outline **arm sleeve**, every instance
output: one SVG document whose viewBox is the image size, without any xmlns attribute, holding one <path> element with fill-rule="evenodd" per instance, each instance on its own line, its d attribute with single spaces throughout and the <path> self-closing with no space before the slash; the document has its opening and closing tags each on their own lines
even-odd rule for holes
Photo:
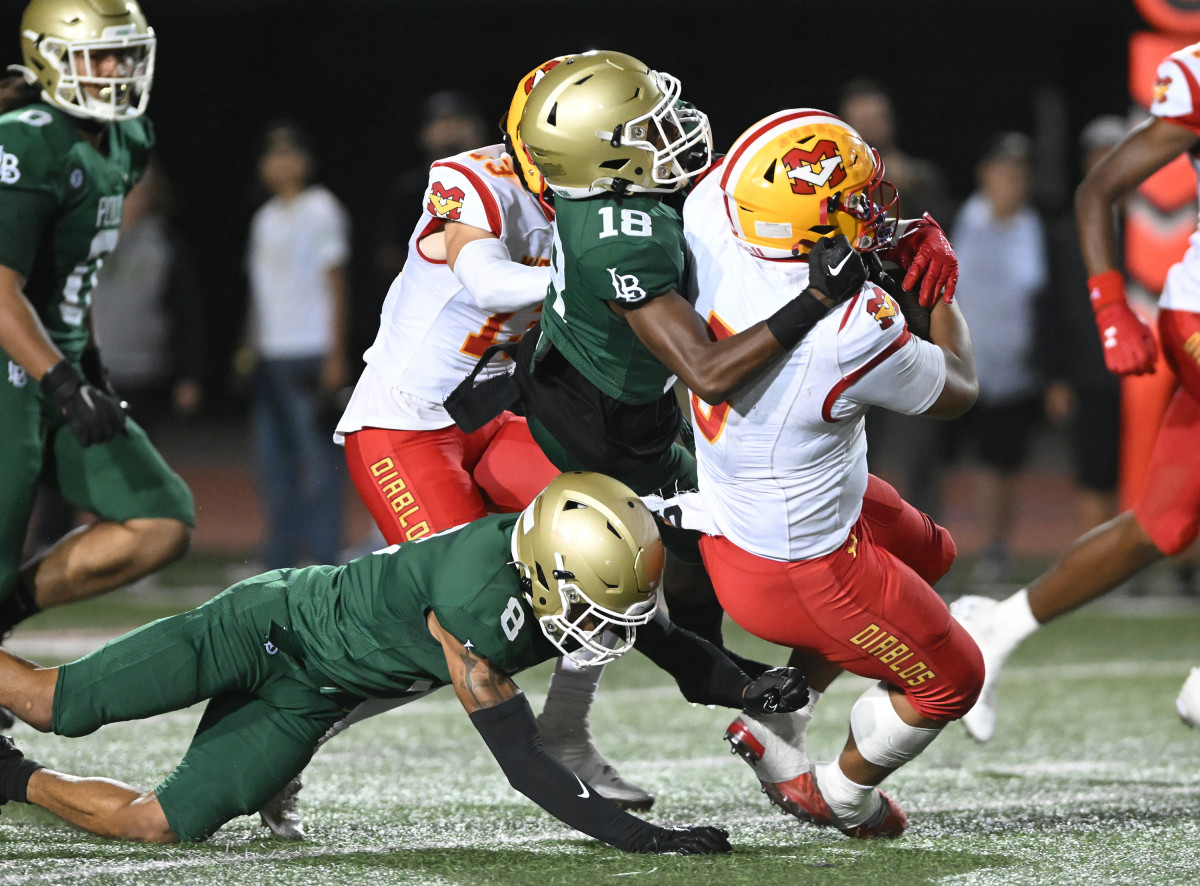
<svg viewBox="0 0 1200 886">
<path fill-rule="evenodd" d="M 470 718 L 513 787 L 554 816 L 574 828 L 597 839 L 626 851 L 637 851 L 653 837 L 658 828 L 621 810 L 612 802 L 602 797 L 544 750 L 532 711 L 525 696 L 519 694 L 501 704 L 470 713 Z"/>
<path fill-rule="evenodd" d="M 489 312 L 517 311 L 536 304 L 545 298 L 551 271 L 550 267 L 530 267 L 513 261 L 504 243 L 498 239 L 485 238 L 469 242 L 460 251 L 453 269 L 454 275 L 466 289 L 478 307 Z"/>
<path fill-rule="evenodd" d="M 744 706 L 743 693 L 752 681 L 749 676 L 720 649 L 694 633 L 675 625 L 660 611 L 652 621 L 638 630 L 635 647 L 657 665 L 672 675 L 686 700 L 697 704 L 718 705 L 739 709 Z"/>
</svg>

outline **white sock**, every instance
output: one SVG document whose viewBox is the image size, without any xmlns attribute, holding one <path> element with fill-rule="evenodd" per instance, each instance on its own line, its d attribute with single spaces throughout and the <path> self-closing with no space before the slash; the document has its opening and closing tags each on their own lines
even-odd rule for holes
<svg viewBox="0 0 1200 886">
<path fill-rule="evenodd" d="M 994 637 L 1004 649 L 1005 656 L 1041 626 L 1034 616 L 1029 606 L 1027 589 L 1023 589 L 998 603 L 994 611 L 995 620 L 992 627 Z"/>
<path fill-rule="evenodd" d="M 831 762 L 818 764 L 814 769 L 818 788 L 833 814 L 843 826 L 850 827 L 864 823 L 877 811 L 878 803 L 874 787 L 861 785 L 852 781 L 843 773 L 837 760 Z"/>
<path fill-rule="evenodd" d="M 760 780 L 773 783 L 789 781 L 808 771 L 811 765 L 806 752 L 806 732 L 822 693 L 811 689 L 808 704 L 797 712 L 782 714 L 753 714 L 743 711 L 740 718 L 750 725 L 752 734 L 763 744 L 765 754 L 754 769 Z"/>
</svg>

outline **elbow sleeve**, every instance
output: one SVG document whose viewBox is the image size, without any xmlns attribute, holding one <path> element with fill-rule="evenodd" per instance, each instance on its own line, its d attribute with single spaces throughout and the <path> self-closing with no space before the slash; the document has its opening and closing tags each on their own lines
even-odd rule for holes
<svg viewBox="0 0 1200 886">
<path fill-rule="evenodd" d="M 453 273 L 470 295 L 478 307 L 488 312 L 516 311 L 538 303 L 544 298 L 550 279 L 549 267 L 530 267 L 512 260 L 504 243 L 496 238 L 483 238 L 468 242 L 459 252 L 453 267 Z"/>
</svg>

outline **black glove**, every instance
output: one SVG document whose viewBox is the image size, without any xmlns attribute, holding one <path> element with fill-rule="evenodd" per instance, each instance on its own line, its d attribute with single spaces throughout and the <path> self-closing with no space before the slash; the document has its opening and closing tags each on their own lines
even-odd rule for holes
<svg viewBox="0 0 1200 886">
<path fill-rule="evenodd" d="M 40 382 L 44 392 L 54 400 L 60 408 L 71 430 L 81 445 L 85 447 L 105 442 L 125 430 L 126 414 L 119 400 L 85 381 L 67 360 L 63 360 L 46 372 Z"/>
<path fill-rule="evenodd" d="M 866 267 L 861 257 L 853 248 L 845 236 L 840 233 L 834 237 L 822 237 L 809 251 L 809 287 L 819 292 L 836 305 L 848 299 L 860 291 L 868 278 Z"/>
<path fill-rule="evenodd" d="M 865 256 L 869 280 L 883 289 L 895 300 L 905 318 L 906 323 L 911 333 L 927 341 L 930 341 L 930 310 L 921 305 L 919 292 L 907 291 L 890 275 L 884 270 L 883 263 L 876 254 L 872 253 Z"/>
<path fill-rule="evenodd" d="M 102 363 L 99 350 L 95 345 L 90 344 L 85 347 L 80 356 L 80 365 L 84 379 L 94 387 L 113 398 L 119 401 L 120 397 L 110 381 L 108 370 Z"/>
<path fill-rule="evenodd" d="M 663 828 L 651 825 L 652 831 L 647 840 L 639 846 L 630 850 L 634 852 L 687 855 L 720 854 L 732 852 L 728 837 L 728 832 L 720 828 L 709 826 L 698 826 L 682 828 Z"/>
<path fill-rule="evenodd" d="M 785 667 L 768 670 L 750 683 L 744 694 L 744 709 L 752 714 L 790 713 L 801 709 L 808 703 L 809 695 L 807 680 L 798 669 Z"/>
</svg>

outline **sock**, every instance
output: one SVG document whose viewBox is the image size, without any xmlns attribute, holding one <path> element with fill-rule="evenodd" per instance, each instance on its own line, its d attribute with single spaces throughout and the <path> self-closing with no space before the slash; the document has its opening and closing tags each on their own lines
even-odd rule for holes
<svg viewBox="0 0 1200 886">
<path fill-rule="evenodd" d="M 999 603 L 994 610 L 994 620 L 992 624 L 993 636 L 1005 651 L 1005 656 L 1014 649 L 1026 638 L 1033 633 L 1041 626 L 1032 613 L 1028 600 L 1028 590 L 1024 588 Z"/>
<path fill-rule="evenodd" d="M 876 796 L 874 787 L 861 785 L 850 780 L 842 771 L 838 762 L 835 760 L 829 763 L 818 764 L 815 768 L 817 785 L 822 795 L 836 819 L 845 827 L 851 827 L 865 823 L 877 810 L 879 802 Z"/>
<path fill-rule="evenodd" d="M 27 789 L 30 777 L 44 766 L 24 756 L 7 738 L 3 741 L 14 753 L 0 757 L 0 805 L 9 800 L 27 803 Z"/>
<path fill-rule="evenodd" d="M 549 732 L 553 741 L 572 743 L 591 741 L 588 717 L 604 667 L 579 668 L 564 658 L 560 658 L 553 673 L 544 707 L 538 718 L 538 726 L 544 740 Z"/>
<path fill-rule="evenodd" d="M 35 602 L 32 589 L 24 581 L 19 580 L 10 596 L 0 603 L 0 639 L 17 624 L 40 611 L 40 607 Z"/>
</svg>

